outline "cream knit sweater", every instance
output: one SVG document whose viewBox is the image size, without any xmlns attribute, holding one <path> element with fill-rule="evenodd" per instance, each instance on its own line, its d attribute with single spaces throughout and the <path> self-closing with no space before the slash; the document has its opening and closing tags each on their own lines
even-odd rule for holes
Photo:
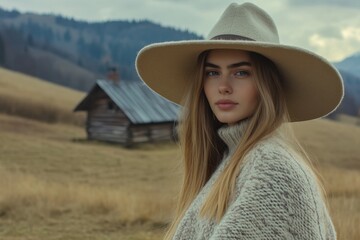
<svg viewBox="0 0 360 240">
<path fill-rule="evenodd" d="M 286 148 L 286 146 L 276 134 L 262 141 L 251 150 L 246 157 L 240 173 L 237 179 L 235 195 L 225 215 L 219 223 L 199 217 L 199 211 L 213 184 L 228 163 L 230 157 L 233 153 L 241 138 L 247 122 L 242 122 L 237 125 L 219 129 L 218 134 L 228 147 L 228 151 L 225 155 L 220 165 L 192 203 L 179 224 L 173 239 L 194 240 L 202 240 L 209 239 L 214 240 L 259 239 L 277 239 L 332 240 L 337 238 L 334 227 L 316 185 L 314 177 L 305 165 L 296 160 L 296 156 Z"/>
</svg>

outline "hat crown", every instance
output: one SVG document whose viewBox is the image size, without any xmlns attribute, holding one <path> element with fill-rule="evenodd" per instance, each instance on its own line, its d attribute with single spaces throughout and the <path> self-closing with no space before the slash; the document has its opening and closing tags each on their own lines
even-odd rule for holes
<svg viewBox="0 0 360 240">
<path fill-rule="evenodd" d="M 210 32 L 207 39 L 213 39 L 217 37 L 226 36 L 236 36 L 244 39 L 257 41 L 262 42 L 279 43 L 279 37 L 277 29 L 274 22 L 270 16 L 264 11 L 262 9 L 251 3 L 245 3 L 240 5 L 236 3 L 232 3 L 225 11 Z"/>
</svg>

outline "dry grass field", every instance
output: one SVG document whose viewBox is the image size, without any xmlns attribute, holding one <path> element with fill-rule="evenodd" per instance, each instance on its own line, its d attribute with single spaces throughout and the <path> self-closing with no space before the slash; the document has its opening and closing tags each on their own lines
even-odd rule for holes
<svg viewBox="0 0 360 240">
<path fill-rule="evenodd" d="M 0 113 L 10 114 L 52 123 L 60 122 L 81 125 L 84 121 L 84 114 L 73 114 L 72 110 L 73 110 L 75 106 L 85 95 L 84 93 L 67 88 L 16 72 L 10 71 L 0 67 Z"/>
<path fill-rule="evenodd" d="M 36 240 L 40 239 L 53 240 L 78 240 L 83 239 L 98 240 L 102 239 L 149 240 L 162 239 L 163 230 L 170 218 L 173 210 L 180 177 L 179 168 L 179 153 L 176 145 L 170 143 L 141 145 L 132 149 L 126 149 L 116 145 L 85 141 L 85 131 L 71 120 L 71 110 L 84 95 L 61 88 L 42 88 L 42 81 L 34 79 L 40 86 L 32 88 L 32 82 L 26 77 L 0 69 L 0 95 L 21 99 L 23 104 L 27 98 L 37 103 L 32 111 L 37 111 L 36 107 L 46 103 L 49 109 L 55 106 L 69 116 L 52 123 L 40 118 L 36 120 L 7 114 L 0 114 L 0 240 Z M 340 239 L 353 240 L 360 238 L 360 128 L 325 120 L 316 120 L 311 122 L 295 124 L 295 130 L 300 140 L 304 144 L 324 178 L 324 184 L 328 194 L 331 213 Z M 22 81 L 23 86 L 19 86 L 19 92 L 32 89 L 29 95 L 16 96 L 11 93 L 16 84 L 12 85 L 3 79 L 4 74 L 11 74 L 16 81 Z M 2 91 L 2 86 L 8 86 L 7 91 Z M 46 89 L 37 92 L 36 89 Z"/>
<path fill-rule="evenodd" d="M 346 124 L 338 123 L 327 120 L 316 120 L 308 122 L 295 124 L 295 129 L 298 137 L 306 148 L 323 177 L 323 183 L 328 195 L 331 213 L 335 225 L 338 232 L 338 239 L 360 239 L 360 145 L 360 127 L 353 126 Z"/>
<path fill-rule="evenodd" d="M 176 164 L 177 149 L 172 145 L 159 146 L 158 150 L 148 150 L 146 146 L 141 149 L 128 150 L 112 145 L 79 141 L 85 137 L 83 129 L 67 125 L 53 124 L 48 124 L 5 115 L 0 115 L 0 234 L 0 239 L 156 239 L 160 238 L 161 228 L 169 217 L 172 206 L 176 185 L 176 180 L 173 169 Z"/>
</svg>

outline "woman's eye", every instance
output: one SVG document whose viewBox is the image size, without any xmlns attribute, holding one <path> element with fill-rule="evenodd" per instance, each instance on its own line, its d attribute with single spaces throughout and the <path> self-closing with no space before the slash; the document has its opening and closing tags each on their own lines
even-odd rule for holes
<svg viewBox="0 0 360 240">
<path fill-rule="evenodd" d="M 235 73 L 235 75 L 239 77 L 245 77 L 250 75 L 251 74 L 247 71 L 242 70 Z"/>
<path fill-rule="evenodd" d="M 216 76 L 219 75 L 218 72 L 214 71 L 206 71 L 206 74 L 204 74 L 208 77 Z"/>
</svg>

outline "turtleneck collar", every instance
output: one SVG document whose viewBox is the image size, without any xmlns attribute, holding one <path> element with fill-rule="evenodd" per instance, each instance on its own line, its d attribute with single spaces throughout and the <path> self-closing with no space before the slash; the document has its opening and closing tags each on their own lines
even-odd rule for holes
<svg viewBox="0 0 360 240">
<path fill-rule="evenodd" d="M 219 136 L 227 146 L 230 153 L 234 151 L 238 145 L 248 125 L 250 120 L 249 119 L 245 119 L 236 124 L 229 126 L 230 125 L 225 125 L 218 129 L 218 134 Z"/>
</svg>

